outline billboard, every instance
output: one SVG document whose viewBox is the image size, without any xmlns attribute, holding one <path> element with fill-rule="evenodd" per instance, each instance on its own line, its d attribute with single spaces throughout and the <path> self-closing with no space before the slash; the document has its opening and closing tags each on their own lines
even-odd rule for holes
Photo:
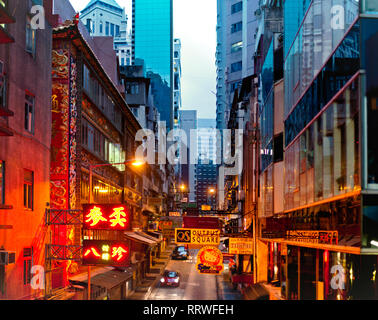
<svg viewBox="0 0 378 320">
<path fill-rule="evenodd" d="M 186 228 L 190 228 L 209 229 L 220 229 L 220 225 L 219 218 L 213 217 L 189 217 L 185 216 L 187 217 L 183 217 L 183 227 Z"/>
<path fill-rule="evenodd" d="M 220 230 L 214 229 L 196 229 L 180 228 L 176 228 L 175 231 L 175 242 L 178 244 L 183 244 L 206 245 L 211 245 L 218 246 L 220 243 Z"/>
</svg>

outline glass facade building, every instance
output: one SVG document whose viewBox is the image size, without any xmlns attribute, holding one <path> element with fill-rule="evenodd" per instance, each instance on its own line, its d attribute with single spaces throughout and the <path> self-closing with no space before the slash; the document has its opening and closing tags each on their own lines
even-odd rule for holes
<svg viewBox="0 0 378 320">
<path fill-rule="evenodd" d="M 378 1 L 334 0 L 314 0 L 310 1 L 286 0 L 284 4 L 284 62 L 284 102 L 283 115 L 284 185 L 277 184 L 273 166 L 275 156 L 274 135 L 272 131 L 272 115 L 276 116 L 275 103 L 270 101 L 272 82 L 272 65 L 274 73 L 277 66 L 272 60 L 272 43 L 266 48 L 267 53 L 261 66 L 260 123 L 261 140 L 260 175 L 261 203 L 258 217 L 265 218 L 261 240 L 268 243 L 267 258 L 268 262 L 267 273 L 268 282 L 276 281 L 280 283 L 282 297 L 291 300 L 313 299 L 323 300 L 378 299 L 377 271 L 378 263 L 378 147 L 376 139 L 376 129 L 378 121 L 378 67 L 376 61 L 376 49 L 378 45 Z M 283 211 L 277 212 L 270 205 L 278 194 L 284 198 Z M 341 271 L 343 278 L 335 286 L 335 280 Z M 273 148 L 273 154 L 268 153 Z"/>
<path fill-rule="evenodd" d="M 144 64 L 146 76 L 152 80 L 152 89 L 155 99 L 156 106 L 160 113 L 162 121 L 166 121 L 167 128 L 173 128 L 173 0 L 133 0 L 133 29 L 132 33 L 133 45 L 133 60 L 136 65 Z"/>
</svg>

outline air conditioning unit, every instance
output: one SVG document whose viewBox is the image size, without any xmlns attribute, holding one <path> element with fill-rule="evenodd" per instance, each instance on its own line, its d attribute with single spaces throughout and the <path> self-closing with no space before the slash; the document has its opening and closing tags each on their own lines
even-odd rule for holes
<svg viewBox="0 0 378 320">
<path fill-rule="evenodd" d="M 4 251 L 0 251 L 0 265 L 8 265 L 13 264 L 15 263 L 16 253 L 14 252 Z"/>
</svg>

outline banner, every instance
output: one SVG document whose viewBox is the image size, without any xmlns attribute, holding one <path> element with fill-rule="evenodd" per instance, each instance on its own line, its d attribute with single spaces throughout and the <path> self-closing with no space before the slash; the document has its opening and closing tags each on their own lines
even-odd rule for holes
<svg viewBox="0 0 378 320">
<path fill-rule="evenodd" d="M 186 244 L 207 245 L 211 245 L 218 246 L 220 243 L 220 230 L 216 229 L 196 229 L 176 228 L 175 231 L 175 242 L 178 244 Z"/>
</svg>

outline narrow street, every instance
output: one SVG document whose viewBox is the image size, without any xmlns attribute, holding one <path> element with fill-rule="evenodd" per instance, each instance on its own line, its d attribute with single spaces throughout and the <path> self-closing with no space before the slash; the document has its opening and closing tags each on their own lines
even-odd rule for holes
<svg viewBox="0 0 378 320">
<path fill-rule="evenodd" d="M 170 287 L 162 287 L 159 282 L 153 290 L 148 300 L 221 300 L 225 294 L 223 290 L 227 290 L 227 300 L 237 300 L 242 299 L 239 292 L 235 290 L 230 292 L 225 286 L 224 284 L 219 285 L 223 278 L 223 276 L 200 275 L 195 269 L 198 250 L 190 250 L 190 257 L 188 260 L 184 261 L 171 260 L 167 265 L 166 270 L 175 271 L 180 274 L 180 285 L 178 288 Z"/>
</svg>

